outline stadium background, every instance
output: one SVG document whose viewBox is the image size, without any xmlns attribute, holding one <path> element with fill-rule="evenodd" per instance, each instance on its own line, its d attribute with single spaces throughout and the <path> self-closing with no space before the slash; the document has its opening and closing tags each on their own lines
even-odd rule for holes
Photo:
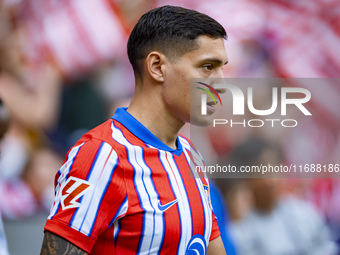
<svg viewBox="0 0 340 255">
<path fill-rule="evenodd" d="M 8 109 L 10 120 L 8 132 L 1 143 L 0 172 L 0 207 L 4 220 L 9 249 L 12 255 L 39 253 L 43 235 L 42 230 L 52 199 L 54 174 L 62 163 L 66 152 L 82 134 L 110 117 L 118 106 L 127 105 L 134 89 L 133 73 L 127 58 L 126 43 L 130 31 L 140 15 L 153 7 L 169 4 L 195 9 L 211 16 L 220 22 L 226 29 L 229 37 L 226 46 L 230 62 L 224 69 L 225 77 L 256 78 L 340 78 L 340 3 L 336 0 L 293 1 L 289 0 L 220 0 L 203 1 L 185 0 L 71 0 L 0 0 L 0 98 Z M 285 161 L 294 162 L 296 153 L 308 149 L 317 163 L 339 163 L 340 151 L 340 119 L 339 110 L 340 88 L 336 82 L 325 85 L 321 91 L 327 99 L 314 104 L 316 115 L 312 122 L 303 123 L 288 139 L 274 139 Z M 340 179 L 323 179 L 303 179 L 281 180 L 280 192 L 293 195 L 313 205 L 331 230 L 332 240 L 340 240 Z M 228 227 L 241 219 L 253 208 L 251 191 L 244 180 L 219 180 L 217 184 L 227 187 L 226 201 L 228 208 L 226 220 Z M 229 157 L 240 146 L 247 143 L 254 134 L 240 132 L 234 134 L 210 133 L 205 140 L 211 150 L 206 153 L 207 161 L 216 162 Z M 189 130 L 186 126 L 181 133 L 189 136 Z M 256 139 L 264 139 L 257 134 Z"/>
</svg>

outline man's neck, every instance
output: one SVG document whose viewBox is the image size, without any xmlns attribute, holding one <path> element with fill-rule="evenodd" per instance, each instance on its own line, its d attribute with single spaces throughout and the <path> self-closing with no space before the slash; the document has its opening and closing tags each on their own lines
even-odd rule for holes
<svg viewBox="0 0 340 255">
<path fill-rule="evenodd" d="M 145 98 L 134 96 L 129 107 L 128 107 L 127 111 L 143 125 L 166 145 L 173 149 L 177 149 L 176 142 L 177 136 L 179 131 L 182 127 L 185 124 L 175 118 L 169 113 L 164 105 L 163 105 L 161 100 L 155 100 L 150 95 L 149 100 L 145 100 Z"/>
</svg>

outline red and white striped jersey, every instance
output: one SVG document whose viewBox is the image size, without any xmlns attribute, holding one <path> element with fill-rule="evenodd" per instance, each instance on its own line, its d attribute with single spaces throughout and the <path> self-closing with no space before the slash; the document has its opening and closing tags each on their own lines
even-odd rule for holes
<svg viewBox="0 0 340 255">
<path fill-rule="evenodd" d="M 65 162 L 56 175 L 55 182 L 55 200 L 44 229 L 61 236 L 90 254 L 186 254 L 192 252 L 196 254 L 206 254 L 206 249 L 209 241 L 220 235 L 215 217 L 210 204 L 208 179 L 204 176 L 200 178 L 192 167 L 203 163 L 202 157 L 185 137 L 178 136 L 177 141 L 177 149 L 172 149 L 163 143 L 123 108 L 119 108 L 112 118 L 83 136 L 68 153 Z"/>
</svg>

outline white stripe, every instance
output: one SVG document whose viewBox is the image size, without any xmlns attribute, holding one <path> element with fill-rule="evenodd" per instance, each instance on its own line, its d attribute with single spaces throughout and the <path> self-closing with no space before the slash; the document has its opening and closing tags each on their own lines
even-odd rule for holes
<svg viewBox="0 0 340 255">
<path fill-rule="evenodd" d="M 117 214 L 117 216 L 112 220 L 116 221 L 126 214 L 126 213 L 128 209 L 128 199 L 126 199 L 126 201 L 122 205 L 120 209 Z"/>
<path fill-rule="evenodd" d="M 184 196 L 180 190 L 179 187 L 176 182 L 176 177 L 171 168 L 166 157 L 167 152 L 160 150 L 159 149 L 160 155 L 160 159 L 164 167 L 168 174 L 169 178 L 170 184 L 174 192 L 178 202 L 177 203 L 178 207 L 181 226 L 182 231 L 181 233 L 181 237 L 179 245 L 178 254 L 185 254 L 186 247 L 185 242 L 185 240 L 187 237 L 183 235 L 183 231 L 186 227 L 187 218 L 182 217 L 187 214 L 185 207 L 183 205 L 183 196 Z"/>
<path fill-rule="evenodd" d="M 204 201 L 206 201 L 205 205 L 206 205 L 205 211 L 209 213 L 207 214 L 208 218 L 206 218 L 208 223 L 207 226 L 207 234 L 206 232 L 207 237 L 206 238 L 208 243 L 210 238 L 212 227 L 212 210 L 211 203 L 210 201 L 206 199 L 205 192 L 203 186 L 201 186 L 203 189 L 203 194 L 201 191 L 200 193 L 203 200 Z M 190 153 L 191 152 L 195 154 L 195 157 L 198 161 L 199 166 L 204 167 L 204 160 L 200 152 L 195 150 L 192 147 L 189 152 Z M 206 174 L 206 172 L 203 172 L 203 175 L 206 182 L 208 186 L 208 192 L 209 192 L 208 196 L 210 197 L 210 191 L 209 180 Z M 199 181 L 200 184 L 203 185 L 203 184 L 200 177 L 199 176 L 195 177 L 197 183 Z"/>
<path fill-rule="evenodd" d="M 87 179 L 89 183 L 93 184 L 85 194 L 83 195 L 80 206 L 73 217 L 73 222 L 71 222 L 72 227 L 78 231 L 81 229 L 83 233 L 88 234 L 93 222 L 94 218 L 93 212 L 97 213 L 96 212 L 97 207 L 103 191 L 105 187 L 112 170 L 113 166 L 116 162 L 118 156 L 114 153 L 110 154 L 113 148 L 108 143 L 102 143 L 102 145 L 98 151 L 96 157 L 96 161 L 92 167 L 90 175 Z M 110 155 L 109 160 L 107 160 Z"/>
<path fill-rule="evenodd" d="M 175 194 L 178 200 L 178 205 L 180 209 L 180 216 L 182 225 L 181 228 L 181 233 L 182 237 L 179 246 L 179 254 L 184 254 L 188 243 L 191 238 L 192 234 L 192 223 L 191 212 L 189 202 L 181 175 L 174 160 L 173 155 L 169 152 L 165 152 L 168 160 L 164 157 L 162 160 L 163 164 L 166 168 L 166 169 L 169 174 L 172 186 L 177 188 L 180 195 Z M 176 186 L 178 182 L 178 187 Z"/>
<path fill-rule="evenodd" d="M 125 215 L 128 209 L 128 200 L 127 198 L 125 202 L 121 207 L 121 208 L 117 213 L 117 214 L 113 220 L 114 222 L 114 239 L 116 242 L 116 239 L 120 231 L 120 218 Z"/>
<path fill-rule="evenodd" d="M 205 217 L 205 227 L 204 236 L 207 244 L 209 243 L 212 227 L 212 216 L 211 209 L 209 205 L 209 201 L 207 201 L 205 194 L 205 192 L 202 181 L 201 180 L 196 171 L 195 170 L 197 169 L 192 169 L 192 173 L 194 174 L 197 187 L 198 187 L 201 198 L 203 208 Z M 188 162 L 188 163 L 191 162 L 190 157 L 188 153 L 190 153 L 190 150 L 189 152 L 185 150 L 184 151 L 185 155 Z"/>
<path fill-rule="evenodd" d="M 191 221 L 190 217 L 187 216 L 190 215 L 190 211 L 188 212 L 184 201 L 186 196 L 185 192 L 177 185 L 178 182 L 179 186 L 181 182 L 182 181 L 178 180 L 178 175 L 175 175 L 176 171 L 171 170 L 170 159 L 169 159 L 171 154 L 160 150 L 160 159 L 167 172 L 169 176 L 171 186 L 174 192 L 178 202 L 177 203 L 179 210 L 179 214 L 181 225 L 181 238 L 178 251 L 178 254 L 185 254 L 186 249 L 186 245 L 190 238 L 188 240 L 188 235 L 184 234 L 186 233 L 191 235 L 191 228 L 189 228 L 189 234 L 188 231 L 188 222 L 190 226 Z"/>
<path fill-rule="evenodd" d="M 211 235 L 213 222 L 212 219 L 212 208 L 211 201 L 208 201 L 207 209 L 209 210 L 206 210 L 210 213 L 208 213 L 209 219 L 208 217 L 209 222 L 207 234 L 206 240 L 207 238 L 207 243 L 208 245 L 209 241 Z M 210 184 L 208 179 L 206 177 L 206 181 L 208 185 L 208 193 L 209 191 L 208 195 L 210 199 Z"/>
<path fill-rule="evenodd" d="M 120 231 L 120 220 L 118 220 L 114 222 L 114 240 L 116 241 L 118 235 Z"/>
<path fill-rule="evenodd" d="M 138 193 L 141 198 L 141 205 L 146 211 L 143 224 L 144 230 L 143 235 L 142 233 L 143 238 L 140 251 L 140 254 L 147 254 L 159 251 L 163 234 L 164 229 L 163 222 L 163 214 L 160 210 L 155 210 L 157 207 L 159 196 L 155 189 L 151 176 L 152 170 L 145 164 L 143 156 L 143 150 L 141 147 L 133 145 L 128 141 L 125 138 L 120 130 L 112 125 L 112 136 L 114 140 L 123 145 L 127 147 L 128 159 L 130 163 L 133 167 L 135 171 L 134 181 L 136 185 L 136 189 Z M 149 233 L 154 230 L 155 232 Z M 155 216 L 153 215 L 155 212 Z"/>
<path fill-rule="evenodd" d="M 80 148 L 85 144 L 83 143 L 71 149 L 70 153 L 68 155 L 67 161 L 63 164 L 59 171 L 61 172 L 61 174 L 58 179 L 58 183 L 55 189 L 55 197 L 54 202 L 50 211 L 50 216 L 49 214 L 48 219 L 50 219 L 56 214 L 60 201 L 61 196 L 60 192 L 60 188 L 66 181 L 66 176 L 69 173 L 73 163 L 74 158 L 75 158 L 78 153 Z"/>
<path fill-rule="evenodd" d="M 85 233 L 90 233 L 91 228 L 95 221 L 97 217 L 99 207 L 106 188 L 112 174 L 118 161 L 118 158 L 116 153 L 113 149 L 110 155 L 102 173 L 96 185 L 91 202 L 89 206 L 90 210 L 88 211 L 85 222 L 80 230 Z"/>
<path fill-rule="evenodd" d="M 180 141 L 185 149 L 184 150 L 185 155 L 188 163 L 189 164 L 193 167 L 191 171 L 193 173 L 201 198 L 204 211 L 206 225 L 205 228 L 204 236 L 208 245 L 212 228 L 212 213 L 210 205 L 205 195 L 205 191 L 203 185 L 203 184 L 197 172 L 196 171 L 194 164 L 192 164 L 189 153 L 191 153 L 192 157 L 194 158 L 196 162 L 195 163 L 199 165 L 199 166 L 204 165 L 202 155 L 198 152 L 195 151 L 191 146 L 186 139 L 180 137 Z M 204 176 L 206 181 L 209 187 L 209 182 L 204 172 Z M 209 194 L 210 192 L 210 187 L 209 189 Z"/>
<path fill-rule="evenodd" d="M 183 148 L 190 150 L 191 146 L 189 142 L 184 138 L 180 136 L 178 136 L 180 142 Z"/>
</svg>

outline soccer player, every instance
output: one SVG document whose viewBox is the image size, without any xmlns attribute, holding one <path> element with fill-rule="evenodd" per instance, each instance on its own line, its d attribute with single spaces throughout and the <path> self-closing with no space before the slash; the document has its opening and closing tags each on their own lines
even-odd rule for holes
<svg viewBox="0 0 340 255">
<path fill-rule="evenodd" d="M 151 10 L 142 16 L 131 33 L 127 45 L 129 58 L 134 70 L 136 86 L 134 95 L 128 108 L 119 108 L 112 118 L 84 135 L 70 150 L 63 165 L 57 173 L 55 179 L 55 200 L 45 226 L 45 235 L 40 254 L 180 254 L 198 254 L 219 255 L 226 254 L 211 206 L 209 196 L 209 183 L 207 178 L 192 178 L 193 172 L 190 167 L 190 160 L 203 162 L 199 154 L 188 139 L 178 135 L 179 131 L 186 122 L 201 125 L 208 125 L 215 107 L 208 101 L 207 115 L 200 115 L 200 97 L 191 100 L 195 110 L 190 112 L 190 78 L 223 78 L 222 67 L 228 60 L 223 41 L 226 37 L 226 32 L 220 24 L 208 16 L 195 11 L 173 6 L 164 6 Z"/>
</svg>

